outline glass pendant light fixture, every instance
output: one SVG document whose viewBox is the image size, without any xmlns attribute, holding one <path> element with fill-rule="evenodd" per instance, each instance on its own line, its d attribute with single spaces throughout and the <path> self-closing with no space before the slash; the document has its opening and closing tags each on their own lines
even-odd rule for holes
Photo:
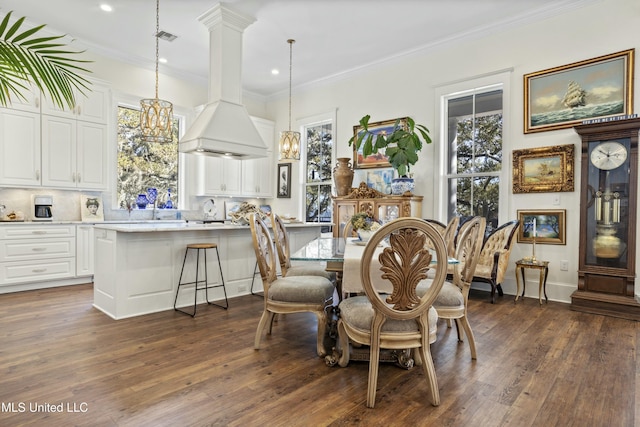
<svg viewBox="0 0 640 427">
<path fill-rule="evenodd" d="M 290 56 L 289 79 L 289 126 L 287 131 L 282 131 L 280 135 L 279 146 L 280 160 L 300 160 L 300 132 L 292 131 L 291 128 L 291 109 L 292 63 L 292 46 L 295 41 L 294 39 L 288 39 L 287 41 L 290 45 Z"/>
<path fill-rule="evenodd" d="M 155 98 L 151 99 L 141 99 L 140 127 L 142 135 L 142 139 L 149 142 L 155 142 L 166 143 L 171 142 L 173 137 L 172 133 L 173 107 L 172 103 L 158 98 L 158 75 L 159 53 L 159 0 L 156 0 L 156 23 L 155 44 L 156 48 L 155 55 Z"/>
</svg>

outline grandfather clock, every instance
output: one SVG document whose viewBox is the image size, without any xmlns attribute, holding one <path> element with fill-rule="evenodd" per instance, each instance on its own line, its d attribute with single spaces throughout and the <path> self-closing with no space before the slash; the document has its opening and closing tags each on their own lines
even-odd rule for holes
<svg viewBox="0 0 640 427">
<path fill-rule="evenodd" d="M 640 118 L 601 123 L 581 125 L 574 128 L 582 139 L 581 164 L 580 239 L 579 253 L 578 288 L 572 295 L 571 309 L 575 310 L 636 320 L 640 320 L 640 305 L 634 298 L 636 247 L 637 170 L 638 141 Z"/>
</svg>

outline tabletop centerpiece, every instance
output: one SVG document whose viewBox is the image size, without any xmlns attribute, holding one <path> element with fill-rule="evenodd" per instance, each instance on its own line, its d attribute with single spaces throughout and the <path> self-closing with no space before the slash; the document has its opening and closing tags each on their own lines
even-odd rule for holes
<svg viewBox="0 0 640 427">
<path fill-rule="evenodd" d="M 353 215 L 351 219 L 351 224 L 354 230 L 357 234 L 360 241 L 366 242 L 381 226 L 379 222 L 368 213 L 364 212 L 360 212 Z"/>
</svg>

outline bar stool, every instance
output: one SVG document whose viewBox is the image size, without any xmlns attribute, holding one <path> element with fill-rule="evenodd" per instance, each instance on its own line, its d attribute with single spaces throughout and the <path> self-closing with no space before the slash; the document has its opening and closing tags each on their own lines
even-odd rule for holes
<svg viewBox="0 0 640 427">
<path fill-rule="evenodd" d="M 174 310 L 179 311 L 190 316 L 195 317 L 197 304 L 197 291 L 201 290 L 205 290 L 205 297 L 208 304 L 220 307 L 226 310 L 228 307 L 228 301 L 217 244 L 215 243 L 194 243 L 192 244 L 188 244 L 186 248 L 181 272 L 174 302 Z M 186 285 L 195 285 L 194 296 L 194 301 L 193 314 L 176 307 L 180 287 Z M 211 285 L 208 283 L 207 268 L 207 258 L 206 253 L 207 249 L 215 249 L 218 261 L 220 272 L 220 280 L 221 284 Z M 182 283 L 182 278 L 187 257 L 190 249 L 196 250 L 196 276 L 195 281 Z M 208 301 L 208 289 L 222 287 L 224 292 L 225 300 L 225 306 Z M 199 268 L 200 250 L 202 250 L 204 255 L 204 281 L 199 280 Z"/>
</svg>

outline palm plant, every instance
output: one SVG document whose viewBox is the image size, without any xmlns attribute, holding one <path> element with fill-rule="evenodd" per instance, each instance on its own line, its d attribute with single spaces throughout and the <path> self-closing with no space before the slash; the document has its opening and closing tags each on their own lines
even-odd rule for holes
<svg viewBox="0 0 640 427">
<path fill-rule="evenodd" d="M 54 104 L 59 107 L 73 109 L 76 103 L 74 92 L 74 88 L 83 94 L 88 90 L 91 83 L 75 72 L 91 72 L 80 65 L 83 63 L 92 62 L 72 57 L 83 52 L 77 52 L 66 49 L 66 45 L 58 41 L 65 36 L 46 36 L 42 37 L 37 34 L 45 25 L 41 25 L 27 30 L 21 30 L 25 17 L 19 19 L 11 26 L 10 21 L 12 12 L 8 12 L 0 24 L 0 106 L 10 106 L 12 95 L 25 100 L 22 90 L 29 90 L 29 84 L 35 84 L 44 94 L 48 93 Z"/>
</svg>

